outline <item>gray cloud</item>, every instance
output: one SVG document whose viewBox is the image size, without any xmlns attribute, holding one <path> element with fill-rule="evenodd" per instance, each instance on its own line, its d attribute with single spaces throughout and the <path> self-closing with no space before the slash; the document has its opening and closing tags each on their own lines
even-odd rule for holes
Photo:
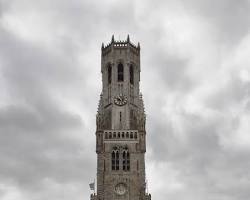
<svg viewBox="0 0 250 200">
<path fill-rule="evenodd" d="M 250 4 L 248 0 L 244 0 L 239 3 L 232 0 L 224 0 L 219 2 L 215 1 L 198 1 L 194 0 L 195 7 L 194 11 L 195 11 L 206 18 L 212 23 L 215 24 L 217 29 L 220 33 L 220 39 L 224 42 L 237 42 L 249 32 L 249 28 L 250 20 L 249 16 L 248 11 L 250 7 Z M 193 5 L 192 3 L 188 5 Z"/>
<path fill-rule="evenodd" d="M 128 32 L 134 42 L 140 41 L 142 49 L 141 54 L 142 69 L 141 84 L 146 106 L 148 147 L 147 158 L 147 174 L 149 181 L 149 187 L 154 199 L 199 199 L 234 200 L 249 198 L 250 177 L 249 170 L 250 139 L 249 132 L 250 73 L 248 53 L 250 49 L 249 20 L 249 1 L 166 1 L 107 1 L 103 2 L 91 1 L 21 1 L 12 0 L 0 2 L 0 156 L 0 198 L 4 200 L 11 199 L 15 200 L 30 199 L 34 200 L 53 199 L 89 199 L 88 183 L 93 180 L 96 173 L 95 136 L 95 117 L 101 85 L 100 66 L 100 50 L 101 42 L 108 42 L 113 33 L 117 39 L 125 39 Z"/>
</svg>

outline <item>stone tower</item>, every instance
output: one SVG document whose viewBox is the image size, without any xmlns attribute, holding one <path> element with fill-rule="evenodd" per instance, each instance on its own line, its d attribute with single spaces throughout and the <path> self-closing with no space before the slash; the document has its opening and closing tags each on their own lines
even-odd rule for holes
<svg viewBox="0 0 250 200">
<path fill-rule="evenodd" d="M 135 45 L 130 42 L 129 35 L 126 41 L 116 41 L 112 35 L 111 43 L 105 46 L 102 43 L 101 56 L 102 90 L 96 120 L 96 124 L 97 128 L 96 133 L 97 172 L 97 194 L 91 194 L 91 200 L 151 200 L 151 195 L 146 193 L 145 168 L 146 137 L 145 124 L 146 117 L 145 115 L 143 101 L 140 91 L 140 45 Z"/>
</svg>

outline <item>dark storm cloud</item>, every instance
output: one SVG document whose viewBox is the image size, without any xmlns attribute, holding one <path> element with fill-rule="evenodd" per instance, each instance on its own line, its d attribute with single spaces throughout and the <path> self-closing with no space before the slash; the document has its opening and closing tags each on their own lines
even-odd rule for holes
<svg viewBox="0 0 250 200">
<path fill-rule="evenodd" d="M 0 198 L 4 200 L 11 199 L 15 200 L 30 199 L 42 200 L 47 199 L 89 199 L 88 184 L 96 174 L 94 134 L 95 128 L 95 116 L 101 86 L 100 73 L 100 50 L 101 42 L 109 42 L 111 35 L 115 33 L 115 38 L 124 40 L 129 32 L 132 42 L 140 41 L 142 48 L 141 54 L 142 72 L 141 81 L 147 115 L 147 135 L 148 139 L 147 174 L 151 193 L 155 199 L 201 199 L 236 200 L 249 198 L 249 178 L 249 144 L 250 97 L 249 92 L 250 75 L 248 53 L 250 48 L 249 41 L 249 1 L 195 1 L 112 1 L 35 1 L 26 0 L 20 1 L 11 0 L 0 2 L 0 136 Z"/>
</svg>

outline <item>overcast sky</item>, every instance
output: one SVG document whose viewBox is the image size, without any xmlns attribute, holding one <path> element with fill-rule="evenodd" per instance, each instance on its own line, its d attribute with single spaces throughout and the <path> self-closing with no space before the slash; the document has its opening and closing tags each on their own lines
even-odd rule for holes
<svg viewBox="0 0 250 200">
<path fill-rule="evenodd" d="M 130 0 L 108 0 L 104 1 L 82 0 L 0 0 L 0 200 L 89 200 L 89 183 L 95 178 L 96 170 L 95 137 L 95 116 L 101 90 L 100 55 L 101 42 L 109 43 L 113 33 L 116 39 L 125 40 L 128 33 L 133 43 L 141 42 L 141 89 L 144 96 L 147 119 L 147 144 L 146 167 L 149 190 L 154 200 L 248 200 L 250 196 L 250 0 L 244 0 Z"/>
</svg>

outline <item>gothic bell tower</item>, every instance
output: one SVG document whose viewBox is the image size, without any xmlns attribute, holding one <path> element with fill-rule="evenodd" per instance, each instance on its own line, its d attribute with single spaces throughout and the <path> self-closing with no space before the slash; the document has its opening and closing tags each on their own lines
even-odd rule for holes
<svg viewBox="0 0 250 200">
<path fill-rule="evenodd" d="M 142 96 L 140 92 L 140 45 L 135 45 L 130 42 L 129 35 L 126 41 L 115 41 L 113 35 L 111 42 L 107 45 L 102 44 L 101 55 L 102 91 L 100 98 L 98 110 L 96 118 L 96 142 L 97 164 L 97 194 L 91 194 L 91 200 L 151 200 L 151 195 L 146 193 L 145 168 L 146 137 L 145 124 L 146 119 Z"/>
</svg>

